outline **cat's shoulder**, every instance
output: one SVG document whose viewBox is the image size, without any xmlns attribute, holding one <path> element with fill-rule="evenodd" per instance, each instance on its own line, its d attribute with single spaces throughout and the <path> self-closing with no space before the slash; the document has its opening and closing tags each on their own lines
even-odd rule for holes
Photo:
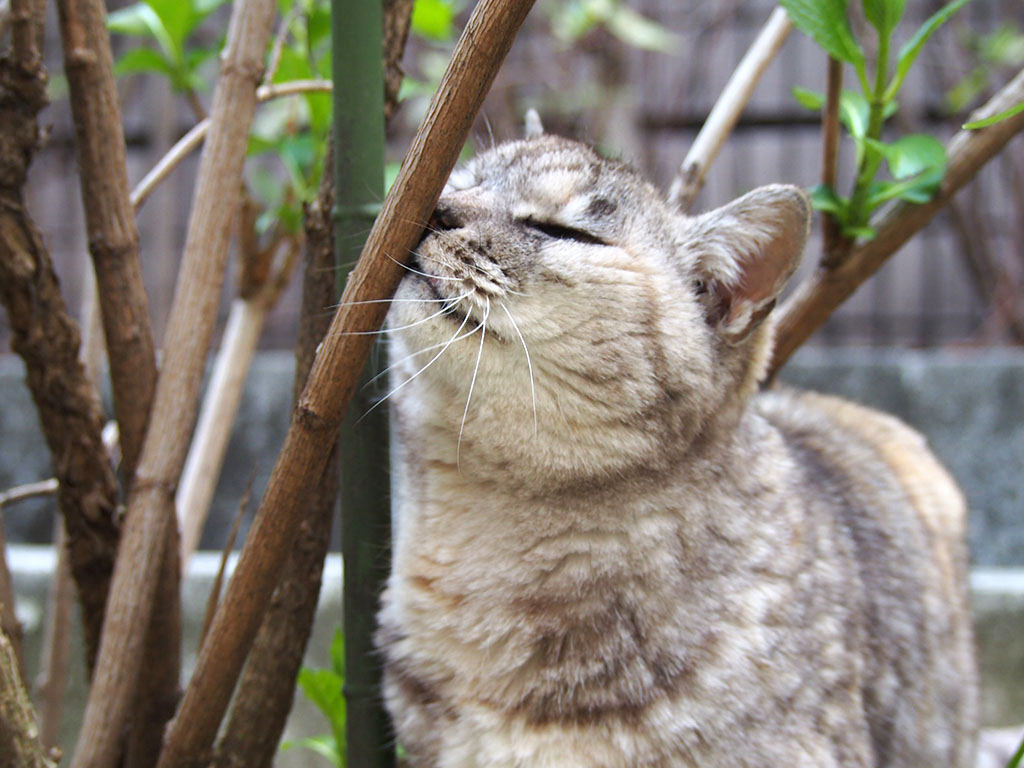
<svg viewBox="0 0 1024 768">
<path fill-rule="evenodd" d="M 864 482 L 880 483 L 879 471 L 883 471 L 896 482 L 910 504 L 932 529 L 954 536 L 961 536 L 966 525 L 967 505 L 957 484 L 933 452 L 924 435 L 895 416 L 835 395 L 778 387 L 761 393 L 753 400 L 752 407 L 781 431 L 787 440 L 827 459 L 833 457 L 854 472 L 859 468 L 866 468 Z"/>
</svg>

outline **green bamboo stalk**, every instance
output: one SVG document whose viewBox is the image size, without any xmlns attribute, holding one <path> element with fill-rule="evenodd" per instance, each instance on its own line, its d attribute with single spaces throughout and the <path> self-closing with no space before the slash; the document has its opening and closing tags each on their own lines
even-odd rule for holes
<svg viewBox="0 0 1024 768">
<path fill-rule="evenodd" d="M 390 538 L 388 422 L 386 408 L 376 408 L 357 424 L 357 420 L 371 405 L 362 386 L 356 393 L 340 432 L 343 577 L 343 622 L 345 641 L 346 754 L 349 767 L 384 768 L 394 765 L 395 757 L 389 720 L 381 705 L 381 669 L 373 645 L 377 598 L 387 574 Z M 382 59 L 382 8 L 380 2 L 332 0 L 334 124 L 335 224 L 336 263 L 344 267 L 338 278 L 342 284 L 360 254 L 384 194 L 384 77 Z M 380 361 L 372 357 L 363 375 L 363 383 L 380 369 Z"/>
</svg>

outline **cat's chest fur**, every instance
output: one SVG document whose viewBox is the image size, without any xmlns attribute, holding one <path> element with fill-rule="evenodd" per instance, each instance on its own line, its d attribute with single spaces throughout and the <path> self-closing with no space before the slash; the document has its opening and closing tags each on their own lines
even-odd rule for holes
<svg viewBox="0 0 1024 768">
<path fill-rule="evenodd" d="M 379 639 L 387 671 L 386 698 L 411 765 L 427 768 L 702 766 L 857 766 L 968 765 L 974 704 L 970 635 L 963 596 L 962 500 L 917 436 L 891 419 L 826 398 L 754 394 L 770 344 L 768 314 L 804 243 L 808 208 L 794 189 L 769 186 L 703 218 L 678 217 L 634 173 L 572 142 L 544 137 L 494 149 L 451 180 L 391 315 L 397 523 L 392 574 L 383 601 Z"/>
</svg>

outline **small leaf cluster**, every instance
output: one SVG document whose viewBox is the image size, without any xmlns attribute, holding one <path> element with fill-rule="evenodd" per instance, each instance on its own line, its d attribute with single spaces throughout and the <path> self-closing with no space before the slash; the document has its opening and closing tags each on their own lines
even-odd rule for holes
<svg viewBox="0 0 1024 768">
<path fill-rule="evenodd" d="M 297 747 L 308 749 L 322 756 L 334 766 L 345 768 L 346 741 L 346 705 L 343 690 L 345 676 L 344 655 L 344 636 L 340 628 L 335 631 L 330 650 L 330 668 L 313 668 L 305 666 L 301 668 L 297 679 L 298 685 L 308 699 L 322 712 L 330 727 L 329 733 L 282 744 L 281 749 L 285 750 Z"/>
<path fill-rule="evenodd" d="M 204 20 L 228 0 L 144 0 L 110 13 L 106 24 L 112 33 L 142 38 L 152 42 L 154 47 L 144 46 L 130 49 L 118 58 L 114 72 L 117 76 L 140 73 L 153 73 L 167 76 L 176 91 L 200 91 L 205 89 L 206 79 L 201 76 L 201 66 L 217 53 L 220 46 L 201 46 L 191 43 L 191 38 Z"/>
<path fill-rule="evenodd" d="M 257 232 L 264 233 L 273 228 L 292 234 L 301 231 L 303 203 L 314 198 L 323 167 L 331 120 L 331 99 L 328 93 L 312 92 L 264 105 L 255 118 L 248 146 L 249 157 L 262 156 L 269 161 L 247 166 L 247 180 L 251 191 L 263 206 L 257 223 Z M 186 94 L 199 118 L 203 111 L 197 94 L 207 91 L 213 75 L 212 68 L 203 66 L 223 48 L 223 37 L 213 46 L 201 44 L 199 31 L 203 21 L 226 0 L 142 0 L 108 15 L 108 26 L 112 33 L 138 38 L 144 44 L 128 49 L 114 64 L 117 75 L 148 73 L 166 77 L 174 90 Z M 280 16 L 289 21 L 282 45 L 274 53 L 272 83 L 330 78 L 330 14 L 328 0 L 278 0 Z"/>
<path fill-rule="evenodd" d="M 897 95 L 927 39 L 970 0 L 953 0 L 927 19 L 897 51 L 894 62 L 890 62 L 890 49 L 894 33 L 904 14 L 905 0 L 861 0 L 864 17 L 877 34 L 877 49 L 872 71 L 864 48 L 853 32 L 847 0 L 780 0 L 795 25 L 809 36 L 834 59 L 851 65 L 856 73 L 861 92 L 844 90 L 840 96 L 839 117 L 853 141 L 856 154 L 856 176 L 850 196 L 843 196 L 830 186 L 820 185 L 811 190 L 812 205 L 834 216 L 844 237 L 870 239 L 876 233 L 869 223 L 872 213 L 888 201 L 898 199 L 913 203 L 926 203 L 934 197 L 945 174 L 947 161 L 944 146 L 933 137 L 921 134 L 907 135 L 890 142 L 881 140 L 884 122 L 898 109 Z M 798 87 L 793 94 L 801 104 L 812 109 L 822 109 L 825 96 Z M 892 179 L 876 178 L 884 162 Z"/>
<path fill-rule="evenodd" d="M 1016 25 L 1004 22 L 991 32 L 981 33 L 963 29 L 959 34 L 962 43 L 975 62 L 970 71 L 951 88 L 945 97 L 946 107 L 953 114 L 967 108 L 980 96 L 991 88 L 997 75 L 1006 70 L 1016 72 L 1024 63 L 1024 32 Z"/>
<path fill-rule="evenodd" d="M 574 43 L 595 28 L 601 27 L 628 45 L 636 48 L 667 53 L 678 50 L 679 42 L 678 37 L 663 26 L 637 13 L 620 0 L 565 0 L 561 2 L 549 4 L 547 9 L 553 35 L 563 42 Z"/>
<path fill-rule="evenodd" d="M 248 156 L 262 156 L 272 162 L 252 165 L 247 175 L 250 185 L 266 208 L 257 223 L 257 229 L 264 233 L 275 223 L 291 233 L 302 229 L 303 205 L 315 198 L 325 162 L 327 141 L 331 131 L 332 105 L 330 93 L 308 92 L 301 95 L 264 104 L 255 117 L 248 145 Z M 280 48 L 271 80 L 273 84 L 304 80 L 329 80 L 331 75 L 330 12 L 329 0 L 277 0 L 281 16 L 289 21 L 284 45 Z M 282 185 L 280 167 L 287 182 Z"/>
</svg>

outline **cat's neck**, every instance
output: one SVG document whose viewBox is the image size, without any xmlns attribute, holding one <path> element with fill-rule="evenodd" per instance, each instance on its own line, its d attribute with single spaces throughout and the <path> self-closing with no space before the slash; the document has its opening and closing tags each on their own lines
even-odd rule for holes
<svg viewBox="0 0 1024 768">
<path fill-rule="evenodd" d="M 399 469 L 402 524 L 415 539 L 437 535 L 449 543 L 462 539 L 469 550 L 482 548 L 483 553 L 496 541 L 517 542 L 511 558 L 534 542 L 588 536 L 597 532 L 628 537 L 635 534 L 629 527 L 653 509 L 670 510 L 676 528 L 708 525 L 707 516 L 724 499 L 732 499 L 740 508 L 753 492 L 750 486 L 765 487 L 758 478 L 774 471 L 759 459 L 772 453 L 758 447 L 779 440 L 774 430 L 749 408 L 727 429 L 711 428 L 675 455 L 666 455 L 661 461 L 633 465 L 627 471 L 592 474 L 567 475 L 560 484 L 547 479 L 532 486 L 521 477 L 495 466 L 481 472 L 469 450 L 459 459 L 451 456 L 451 447 L 437 441 L 420 441 L 418 454 L 401 458 Z M 708 504 L 712 494 L 715 504 Z"/>
</svg>

